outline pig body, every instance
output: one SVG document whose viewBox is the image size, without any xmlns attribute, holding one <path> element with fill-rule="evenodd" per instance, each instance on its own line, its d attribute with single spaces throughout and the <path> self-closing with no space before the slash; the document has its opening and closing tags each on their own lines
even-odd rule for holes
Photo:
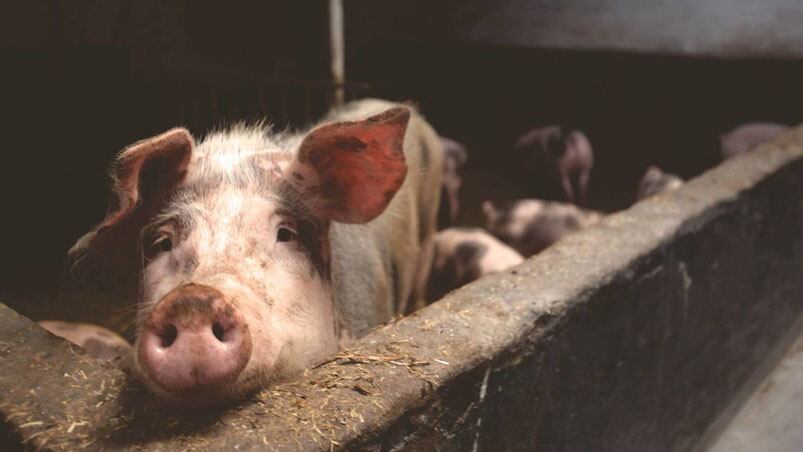
<svg viewBox="0 0 803 452">
<path fill-rule="evenodd" d="M 720 153 L 723 160 L 749 151 L 758 145 L 772 139 L 783 132 L 789 129 L 789 127 L 781 124 L 760 122 L 753 122 L 740 125 L 720 136 Z"/>
<path fill-rule="evenodd" d="M 535 166 L 542 165 L 546 167 L 551 177 L 559 183 L 566 200 L 570 202 L 585 202 L 589 185 L 590 175 L 594 163 L 593 150 L 590 142 L 584 133 L 578 130 L 568 130 L 558 126 L 548 126 L 529 130 L 518 138 L 515 145 L 516 152 L 525 166 Z"/>
<path fill-rule="evenodd" d="M 368 225 L 348 225 L 334 222 L 332 232 L 333 256 L 339 256 L 333 260 L 333 279 L 337 285 L 335 302 L 343 316 L 343 321 L 350 335 L 359 337 L 378 324 L 388 321 L 392 316 L 410 313 L 425 305 L 424 285 L 431 265 L 433 237 L 437 229 L 437 220 L 441 196 L 441 185 L 445 156 L 443 145 L 434 129 L 420 116 L 414 115 L 407 128 L 404 152 L 409 169 L 406 180 L 384 213 Z M 348 104 L 330 113 L 325 119 L 332 121 L 354 120 L 389 109 L 393 104 L 382 100 L 368 99 Z M 384 278 L 395 289 L 392 300 L 377 305 L 373 296 L 354 297 L 368 288 L 373 287 Z M 354 265 L 374 265 L 380 257 L 383 262 L 383 274 L 391 277 L 379 275 L 366 280 L 371 273 L 356 274 Z M 362 306 L 354 300 L 360 300 L 370 306 Z M 372 237 L 371 242 L 365 242 L 366 237 Z M 369 243 L 369 248 L 361 243 Z"/>
<path fill-rule="evenodd" d="M 444 229 L 454 224 L 458 218 L 459 212 L 459 191 L 462 184 L 462 171 L 467 161 L 468 155 L 467 151 L 464 145 L 454 140 L 444 137 L 440 137 L 444 152 L 443 174 L 441 182 L 441 198 L 438 216 L 438 229 Z"/>
<path fill-rule="evenodd" d="M 124 366 L 124 361 L 131 358 L 131 346 L 125 339 L 110 330 L 96 325 L 81 323 L 74 323 L 48 320 L 38 322 L 41 327 L 53 334 L 63 338 L 83 348 L 89 355 L 99 359 L 112 361 Z"/>
<path fill-rule="evenodd" d="M 493 235 L 519 252 L 525 257 L 532 256 L 566 236 L 591 225 L 599 221 L 604 216 L 599 212 L 583 209 L 571 204 L 533 199 L 517 200 L 505 206 L 496 206 L 490 201 L 483 202 L 483 209 L 486 219 L 486 229 Z"/>
<path fill-rule="evenodd" d="M 450 291 L 460 287 L 485 275 L 500 272 L 521 263 L 524 259 L 518 252 L 498 240 L 480 228 L 448 228 L 437 233 L 434 239 L 434 251 L 432 268 L 427 286 L 427 298 L 429 302 L 437 301 Z"/>
<path fill-rule="evenodd" d="M 663 192 L 674 190 L 682 186 L 684 182 L 681 178 L 675 175 L 663 172 L 658 166 L 651 165 L 647 169 L 638 186 L 637 196 L 637 200 L 639 200 L 656 195 Z"/>
<path fill-rule="evenodd" d="M 113 171 L 114 189 L 110 212 L 100 225 L 80 239 L 68 255 L 74 276 L 86 280 L 104 279 L 120 272 L 140 275 L 139 311 L 132 370 L 156 395 L 184 404 L 223 402 L 294 374 L 335 352 L 342 337 L 357 337 L 406 309 L 415 296 L 416 274 L 425 265 L 422 255 L 435 229 L 443 151 L 434 131 L 414 109 L 376 99 L 354 102 L 330 113 L 324 123 L 300 134 L 275 134 L 264 126 L 239 126 L 209 135 L 197 144 L 187 130 L 176 129 L 129 147 L 119 156 Z"/>
</svg>

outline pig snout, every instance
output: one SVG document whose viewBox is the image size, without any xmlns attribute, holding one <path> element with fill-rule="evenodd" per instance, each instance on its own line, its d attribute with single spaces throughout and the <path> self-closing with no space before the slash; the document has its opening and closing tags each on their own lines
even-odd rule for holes
<svg viewBox="0 0 803 452">
<path fill-rule="evenodd" d="M 227 301 L 222 293 L 212 287 L 194 284 L 187 284 L 170 292 L 157 303 L 144 324 L 138 347 L 138 356 L 142 370 L 149 375 L 154 382 L 168 392 L 178 395 L 195 392 L 200 389 L 222 390 L 234 383 L 248 362 L 251 355 L 251 337 L 246 323 L 238 311 Z"/>
</svg>

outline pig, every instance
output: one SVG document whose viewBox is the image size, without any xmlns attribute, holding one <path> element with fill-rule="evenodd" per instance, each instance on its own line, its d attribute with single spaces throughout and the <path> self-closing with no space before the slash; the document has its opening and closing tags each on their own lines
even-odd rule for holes
<svg viewBox="0 0 803 452">
<path fill-rule="evenodd" d="M 485 275 L 502 271 L 519 264 L 524 260 L 521 254 L 503 243 L 480 228 L 460 228 L 452 227 L 438 232 L 434 238 L 434 253 L 432 267 L 427 286 L 427 301 L 434 302 L 441 298 L 447 293 Z"/>
<path fill-rule="evenodd" d="M 518 158 L 522 160 L 522 165 L 543 165 L 545 170 L 560 184 L 565 200 L 572 202 L 585 203 L 589 184 L 590 174 L 594 164 L 593 150 L 590 142 L 584 133 L 578 130 L 569 130 L 555 125 L 530 129 L 520 136 L 515 143 L 515 151 Z"/>
<path fill-rule="evenodd" d="M 441 196 L 440 207 L 438 215 L 438 229 L 444 229 L 452 225 L 456 222 L 459 212 L 459 190 L 462 184 L 462 170 L 466 163 L 468 154 L 464 145 L 446 137 L 440 137 L 444 152 L 443 173 L 441 183 Z"/>
<path fill-rule="evenodd" d="M 440 207 L 442 174 L 445 161 L 445 154 L 442 141 L 432 127 L 419 114 L 414 133 L 408 133 L 405 137 L 405 146 L 410 146 L 415 158 L 413 169 L 410 173 L 411 194 L 407 195 L 405 190 L 400 200 L 393 204 L 400 206 L 390 211 L 388 215 L 403 216 L 407 218 L 396 218 L 385 237 L 397 259 L 406 263 L 414 260 L 416 265 L 397 265 L 390 270 L 400 272 L 397 279 L 401 285 L 397 290 L 400 294 L 398 303 L 394 307 L 394 315 L 407 315 L 426 305 L 425 294 L 425 286 L 431 263 L 433 248 L 432 240 L 437 228 L 437 218 Z M 388 102 L 375 99 L 370 99 L 359 102 L 353 102 L 335 109 L 324 118 L 325 121 L 335 121 L 363 119 L 366 110 L 379 111 L 390 106 Z M 353 312 L 350 317 L 357 318 L 363 314 L 359 312 Z M 363 327 L 358 335 L 364 334 L 371 327 Z M 417 231 L 418 239 L 413 235 L 413 230 Z M 402 227 L 402 221 L 407 223 Z M 347 303 L 346 308 L 352 307 Z"/>
<path fill-rule="evenodd" d="M 434 235 L 440 192 L 443 152 L 437 133 L 413 107 L 375 99 L 353 102 L 331 112 L 321 123 L 301 133 L 275 132 L 265 125 L 239 125 L 211 133 L 198 142 L 187 129 L 176 128 L 123 149 L 113 165 L 111 204 L 105 219 L 77 242 L 67 254 L 73 276 L 90 284 L 123 272 L 140 280 L 130 372 L 158 397 L 180 405 L 210 405 L 230 402 L 277 381 L 288 379 L 335 352 L 343 339 L 358 337 L 402 311 L 411 298 L 422 247 Z"/>
<path fill-rule="evenodd" d="M 752 122 L 740 125 L 719 137 L 720 143 L 720 154 L 723 159 L 727 159 L 744 153 L 751 150 L 760 144 L 771 140 L 778 135 L 790 128 L 781 124 L 765 122 Z"/>
<path fill-rule="evenodd" d="M 496 237 L 526 257 L 536 254 L 567 235 L 594 224 L 603 218 L 603 213 L 583 209 L 571 204 L 533 199 L 523 199 L 501 206 L 496 206 L 492 201 L 485 201 L 482 206 L 486 221 L 486 229 Z"/>
<path fill-rule="evenodd" d="M 643 199 L 665 192 L 677 189 L 684 184 L 684 180 L 674 174 L 665 173 L 658 167 L 654 165 L 650 165 L 647 169 L 638 186 L 637 196 L 637 200 Z"/>
<path fill-rule="evenodd" d="M 131 344 L 116 333 L 108 329 L 95 325 L 83 323 L 75 323 L 51 320 L 45 320 L 37 323 L 44 329 L 55 335 L 63 338 L 81 347 L 90 355 L 98 359 L 116 362 L 122 365 L 124 361 L 131 356 Z"/>
</svg>

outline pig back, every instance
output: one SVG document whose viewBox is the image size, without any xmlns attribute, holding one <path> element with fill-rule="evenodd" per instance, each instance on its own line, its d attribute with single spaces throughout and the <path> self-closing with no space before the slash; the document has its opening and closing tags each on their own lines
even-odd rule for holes
<svg viewBox="0 0 803 452">
<path fill-rule="evenodd" d="M 440 178 L 443 162 L 443 150 L 437 135 L 432 128 L 413 108 L 405 136 L 404 150 L 408 171 L 404 182 L 385 211 L 374 220 L 364 225 L 333 223 L 330 232 L 330 241 L 332 249 L 332 272 L 335 306 L 343 327 L 356 337 L 363 335 L 371 328 L 390 319 L 395 315 L 406 313 L 409 303 L 418 304 L 423 295 L 417 288 L 421 273 L 429 271 L 431 256 L 431 241 L 435 231 L 440 195 Z M 362 119 L 399 105 L 385 100 L 367 99 L 349 103 L 329 113 L 326 120 L 345 121 Z"/>
</svg>

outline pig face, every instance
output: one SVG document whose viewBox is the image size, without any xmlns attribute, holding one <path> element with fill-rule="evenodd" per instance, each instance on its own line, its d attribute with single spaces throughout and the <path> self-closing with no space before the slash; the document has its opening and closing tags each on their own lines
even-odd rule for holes
<svg viewBox="0 0 803 452">
<path fill-rule="evenodd" d="M 130 263 L 141 262 L 139 308 L 132 371 L 158 396 L 185 404 L 219 403 L 291 375 L 336 351 L 340 331 L 333 303 L 328 232 L 330 222 L 365 223 L 382 213 L 406 177 L 407 169 L 402 146 L 410 110 L 395 108 L 363 121 L 329 124 L 318 127 L 304 136 L 272 136 L 262 129 L 241 127 L 209 136 L 197 146 L 187 130 L 177 129 L 134 145 L 119 156 L 114 174 L 114 198 L 109 216 L 70 251 L 70 258 L 76 274 L 91 276 L 104 270 L 125 270 Z"/>
</svg>

